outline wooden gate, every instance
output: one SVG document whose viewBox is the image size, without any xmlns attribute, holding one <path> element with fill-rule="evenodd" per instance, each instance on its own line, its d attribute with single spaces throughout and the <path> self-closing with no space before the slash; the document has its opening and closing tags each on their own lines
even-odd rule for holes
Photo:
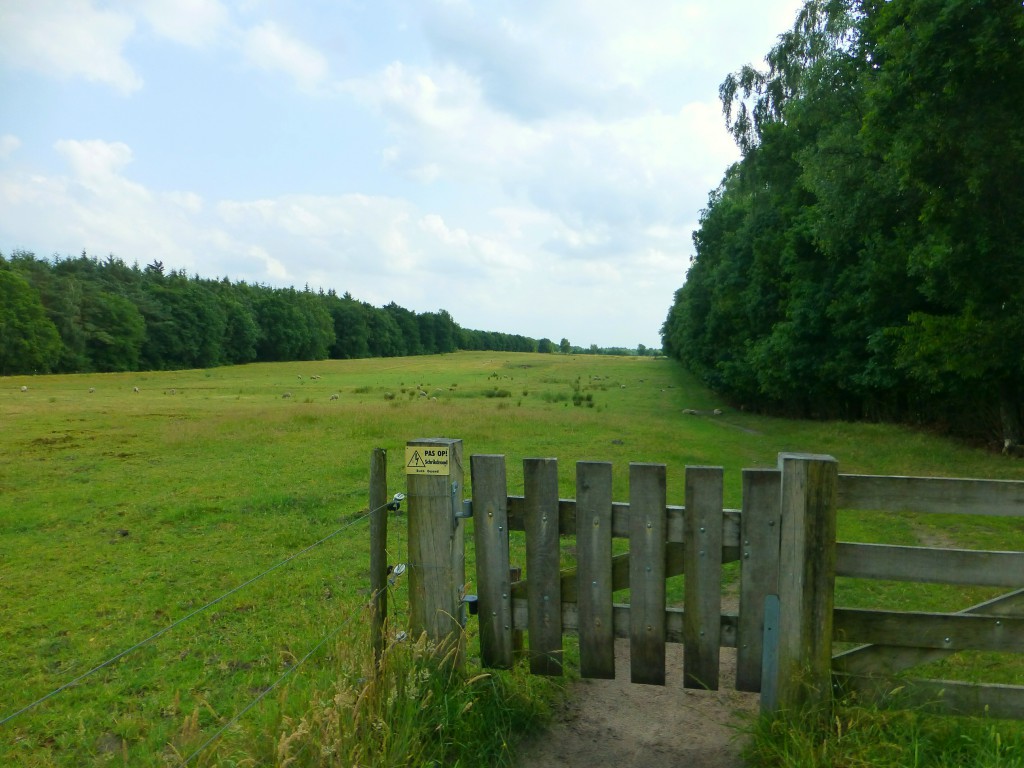
<svg viewBox="0 0 1024 768">
<path fill-rule="evenodd" d="M 665 464 L 630 463 L 628 501 L 612 501 L 612 464 L 582 461 L 575 465 L 576 498 L 560 499 L 557 459 L 524 459 L 522 496 L 509 494 L 503 455 L 471 455 L 472 497 L 462 501 L 462 441 L 424 440 L 411 442 L 408 451 L 440 449 L 447 458 L 441 471 L 409 478 L 410 572 L 413 630 L 444 637 L 457 633 L 465 580 L 462 522 L 473 517 L 481 656 L 486 667 L 510 668 L 519 652 L 525 654 L 533 674 L 561 675 L 565 635 L 577 635 L 581 677 L 615 677 L 614 639 L 629 639 L 630 677 L 636 683 L 665 684 L 667 643 L 682 643 L 684 686 L 718 690 L 720 648 L 736 647 L 736 688 L 761 693 L 762 710 L 829 704 L 834 683 L 870 698 L 899 687 L 912 703 L 952 712 L 1024 717 L 1024 687 L 892 678 L 909 667 L 965 649 L 1024 653 L 1024 551 L 976 551 L 836 542 L 836 508 L 992 515 L 1024 517 L 1024 482 L 839 475 L 836 460 L 827 456 L 780 453 L 777 468 L 742 471 L 742 509 L 723 507 L 723 470 L 719 467 L 686 467 L 684 506 L 667 505 Z M 835 576 L 1009 587 L 1016 591 L 955 613 L 898 612 L 834 607 Z M 723 566 L 738 561 L 738 600 L 723 611 Z M 509 534 L 525 533 L 525 579 L 512 575 Z M 667 604 L 666 579 L 684 574 L 682 608 Z M 832 656 L 833 641 L 871 644 Z M 614 600 L 628 590 L 628 604 Z"/>
<path fill-rule="evenodd" d="M 504 456 L 478 455 L 471 456 L 472 499 L 482 662 L 485 666 L 510 667 L 514 661 L 517 636 L 526 630 L 530 670 L 536 674 L 561 675 L 564 634 L 579 635 L 580 675 L 592 678 L 615 677 L 614 638 L 629 638 L 631 680 L 636 683 L 665 684 L 667 643 L 682 643 L 685 687 L 718 690 L 720 647 L 737 647 L 737 689 L 749 691 L 762 690 L 765 597 L 778 591 L 781 536 L 782 473 L 776 470 L 747 470 L 743 472 L 744 502 L 742 510 L 723 508 L 723 470 L 719 467 L 686 467 L 684 507 L 666 503 L 666 466 L 661 464 L 630 463 L 628 503 L 612 500 L 612 464 L 600 462 L 576 463 L 576 499 L 559 499 L 556 459 L 525 459 L 523 496 L 508 494 Z M 739 606 L 723 612 L 722 594 L 723 564 L 739 561 Z M 509 531 L 525 531 L 526 579 L 517 581 L 510 574 Z M 685 573 L 683 608 L 666 606 L 666 579 Z M 562 537 L 575 538 L 575 566 L 563 568 Z M 792 554 L 806 564 L 807 558 L 793 549 L 809 546 L 793 532 Z M 613 555 L 615 539 L 628 541 L 628 552 Z M 614 602 L 614 593 L 629 589 L 629 604 Z M 805 643 L 793 650 L 806 660 Z M 805 465 L 824 457 L 799 457 Z"/>
</svg>

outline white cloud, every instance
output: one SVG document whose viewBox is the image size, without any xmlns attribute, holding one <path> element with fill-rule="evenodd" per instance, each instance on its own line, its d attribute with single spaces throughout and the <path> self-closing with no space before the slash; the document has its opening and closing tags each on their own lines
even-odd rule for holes
<svg viewBox="0 0 1024 768">
<path fill-rule="evenodd" d="M 4 134 L 0 136 L 0 160 L 8 159 L 21 145 L 20 138 L 10 134 Z"/>
<path fill-rule="evenodd" d="M 118 12 L 97 9 L 89 0 L 35 0 L 31 2 L 6 2 L 0 5 L 0 54 L 6 66 L 16 69 L 29 69 L 60 79 L 79 78 L 112 86 L 123 94 L 129 94 L 141 88 L 144 82 L 124 57 L 123 48 L 135 29 L 135 21 L 129 16 Z"/>
<path fill-rule="evenodd" d="M 257 69 L 270 72 L 282 72 L 292 78 L 301 89 L 308 91 L 314 91 L 323 84 L 329 73 L 327 60 L 322 53 L 295 37 L 275 23 L 268 21 L 245 31 L 242 36 L 242 52 L 247 63 Z"/>
<path fill-rule="evenodd" d="M 139 10 L 156 33 L 163 37 L 187 46 L 206 46 L 215 42 L 228 26 L 230 20 L 228 11 L 219 0 L 132 0 L 132 5 Z"/>
</svg>

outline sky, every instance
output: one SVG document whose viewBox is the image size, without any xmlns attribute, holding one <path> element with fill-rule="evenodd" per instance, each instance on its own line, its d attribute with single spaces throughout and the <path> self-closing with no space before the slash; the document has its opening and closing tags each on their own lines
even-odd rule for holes
<svg viewBox="0 0 1024 768">
<path fill-rule="evenodd" d="M 739 152 L 725 130 L 717 88 L 727 74 L 747 64 L 759 65 L 780 34 L 791 27 L 802 0 L 311 0 L 0 0 L 0 254 L 25 249 L 41 256 L 114 255 L 129 264 L 161 261 L 168 270 L 272 286 L 335 290 L 379 307 L 392 301 L 417 313 L 446 309 L 461 326 L 604 347 L 660 347 L 660 327 L 686 274 L 701 209 Z"/>
</svg>

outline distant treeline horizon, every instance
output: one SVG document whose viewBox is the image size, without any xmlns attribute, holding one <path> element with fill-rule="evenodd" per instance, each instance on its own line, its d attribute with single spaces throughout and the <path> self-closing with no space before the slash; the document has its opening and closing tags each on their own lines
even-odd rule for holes
<svg viewBox="0 0 1024 768">
<path fill-rule="evenodd" d="M 658 353 L 639 344 L 638 349 L 573 347 L 564 337 L 560 344 L 516 334 L 462 328 L 446 310 L 416 313 L 392 302 L 380 308 L 343 293 L 282 288 L 188 275 L 184 270 L 166 270 L 159 260 L 142 267 L 111 256 L 101 259 L 90 256 L 40 258 L 30 251 L 16 250 L 6 257 L 0 252 L 0 375 L 194 369 L 256 362 L 410 356 L 467 351 L 485 351 L 644 355 Z"/>
</svg>

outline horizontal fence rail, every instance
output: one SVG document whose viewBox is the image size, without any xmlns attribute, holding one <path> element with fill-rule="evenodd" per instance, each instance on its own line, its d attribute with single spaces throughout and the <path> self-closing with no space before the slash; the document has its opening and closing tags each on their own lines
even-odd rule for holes
<svg viewBox="0 0 1024 768">
<path fill-rule="evenodd" d="M 1024 646 L 1024 552 L 843 543 L 836 544 L 838 576 L 910 582 L 1017 588 L 1013 591 L 954 613 L 835 609 L 834 640 L 867 644 L 837 654 L 833 659 L 833 679 L 839 690 L 856 691 L 860 697 L 951 714 L 984 715 L 999 718 L 1024 718 L 1024 686 L 912 678 L 904 674 L 914 667 L 937 661 L 963 650 L 1022 653 Z M 838 505 L 844 509 L 918 513 L 1024 517 L 1024 483 L 1018 481 L 854 475 L 839 475 Z"/>
</svg>

